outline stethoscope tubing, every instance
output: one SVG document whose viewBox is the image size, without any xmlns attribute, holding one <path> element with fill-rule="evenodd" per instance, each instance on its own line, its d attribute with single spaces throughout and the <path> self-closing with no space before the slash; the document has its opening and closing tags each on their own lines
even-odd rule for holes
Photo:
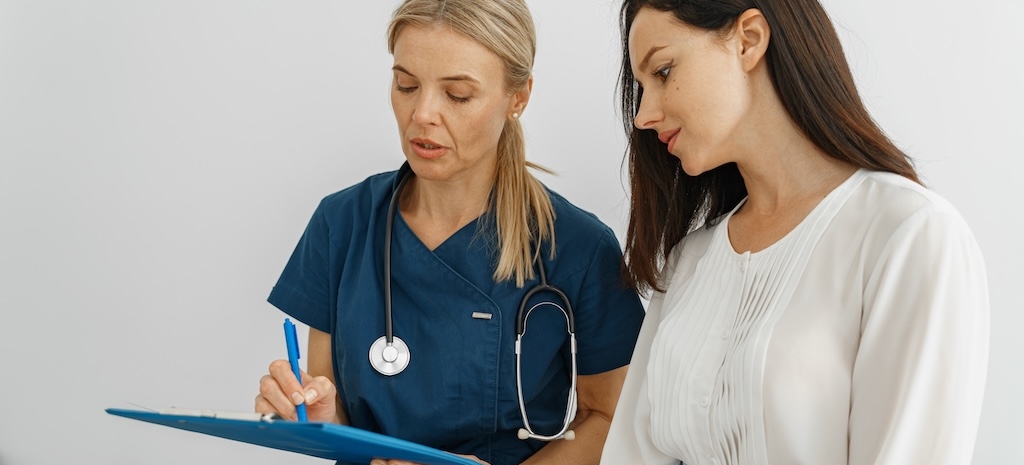
<svg viewBox="0 0 1024 465">
<path fill-rule="evenodd" d="M 393 327 L 393 323 L 391 279 L 391 255 L 393 220 L 399 201 L 400 194 L 409 178 L 408 174 L 403 176 L 393 193 L 388 210 L 388 215 L 386 223 L 386 239 L 384 245 L 384 255 L 385 319 L 385 340 L 388 346 L 392 345 L 394 340 Z"/>
<path fill-rule="evenodd" d="M 520 410 L 524 424 L 517 435 L 522 439 L 531 438 L 546 441 L 561 439 L 574 439 L 574 434 L 569 427 L 576 414 L 577 402 L 577 347 L 575 333 L 574 313 L 567 295 L 560 289 L 548 283 L 542 256 L 538 247 L 536 260 L 540 283 L 528 290 L 521 300 L 516 316 L 516 339 L 515 343 L 517 392 Z M 526 411 L 521 374 L 521 343 L 526 331 L 526 320 L 532 310 L 545 305 L 550 305 L 559 309 L 565 319 L 570 340 L 571 364 L 571 382 L 566 411 L 561 429 L 555 435 L 543 435 L 535 433 L 530 425 Z M 400 180 L 393 193 L 388 208 L 388 214 L 385 226 L 384 261 L 384 291 L 385 335 L 372 344 L 369 353 L 369 360 L 372 367 L 382 375 L 393 376 L 403 371 L 409 362 L 410 354 L 408 346 L 400 339 L 394 336 L 393 323 L 391 269 L 391 257 L 393 226 L 400 195 L 411 174 L 407 172 Z M 549 301 L 536 304 L 526 310 L 530 298 L 541 292 L 549 292 L 557 295 L 565 307 Z"/>
<path fill-rule="evenodd" d="M 522 339 L 526 332 L 526 326 L 525 322 L 531 312 L 541 306 L 550 305 L 559 309 L 566 321 L 567 327 L 571 327 L 572 312 L 552 302 L 541 302 L 534 305 L 527 310 L 525 316 L 522 320 L 517 320 L 517 325 L 522 322 L 522 328 L 517 328 L 517 335 L 515 343 L 517 393 L 520 410 L 524 425 L 519 432 L 519 439 L 525 439 L 530 438 L 545 441 L 550 441 L 564 438 L 573 439 L 574 435 L 568 428 L 575 417 L 577 402 L 576 394 L 578 373 L 577 362 L 577 345 L 574 331 L 569 331 L 570 344 L 571 374 L 570 396 L 568 400 L 566 410 L 561 429 L 553 435 L 542 435 L 534 432 L 528 419 L 521 375 L 521 353 Z M 564 304 L 569 305 L 569 300 L 563 300 Z M 558 289 L 554 288 L 556 292 L 561 293 Z"/>
</svg>

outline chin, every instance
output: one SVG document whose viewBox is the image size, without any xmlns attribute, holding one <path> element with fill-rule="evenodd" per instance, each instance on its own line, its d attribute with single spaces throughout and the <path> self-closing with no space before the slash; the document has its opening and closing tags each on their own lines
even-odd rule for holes
<svg viewBox="0 0 1024 465">
<path fill-rule="evenodd" d="M 678 154 L 672 154 L 680 161 L 680 165 L 684 173 L 691 177 L 695 177 L 717 168 L 727 163 L 722 161 L 722 157 L 706 152 L 698 154 L 691 151 L 684 155 Z"/>
<path fill-rule="evenodd" d="M 702 164 L 697 162 L 690 157 L 685 158 L 677 156 L 679 159 L 681 168 L 687 176 L 695 177 L 707 171 L 707 167 Z"/>
</svg>

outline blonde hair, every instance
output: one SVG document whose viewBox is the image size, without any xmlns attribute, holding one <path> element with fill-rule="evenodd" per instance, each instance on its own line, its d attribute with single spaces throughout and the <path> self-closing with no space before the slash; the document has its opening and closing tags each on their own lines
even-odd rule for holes
<svg viewBox="0 0 1024 465">
<path fill-rule="evenodd" d="M 527 169 L 550 170 L 526 161 L 524 133 L 521 124 L 516 118 L 506 120 L 498 142 L 494 202 L 497 235 L 500 254 L 493 278 L 498 282 L 514 278 L 517 286 L 523 287 L 526 281 L 534 278 L 533 260 L 540 254 L 540 243 L 549 241 L 552 258 L 554 254 L 554 211 L 546 189 Z M 394 11 L 387 35 L 389 53 L 393 53 L 398 36 L 405 26 L 413 25 L 426 27 L 441 24 L 480 43 L 501 58 L 505 66 L 505 85 L 509 95 L 528 86 L 537 45 L 531 14 L 523 0 L 406 0 Z"/>
</svg>

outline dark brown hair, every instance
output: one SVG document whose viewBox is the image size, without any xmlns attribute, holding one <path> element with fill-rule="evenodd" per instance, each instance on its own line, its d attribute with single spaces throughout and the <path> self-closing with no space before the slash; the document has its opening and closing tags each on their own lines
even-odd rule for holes
<svg viewBox="0 0 1024 465">
<path fill-rule="evenodd" d="M 635 17 L 645 7 L 672 13 L 682 22 L 702 30 L 722 32 L 733 26 L 737 18 L 748 9 L 756 8 L 763 14 L 771 29 L 771 35 L 765 58 L 773 85 L 790 118 L 815 145 L 829 156 L 871 170 L 891 172 L 918 181 L 912 162 L 882 131 L 867 112 L 858 94 L 839 39 L 826 13 L 817 0 L 625 0 L 620 12 L 622 49 L 622 66 L 619 82 L 623 123 L 628 139 L 627 157 L 631 192 L 631 207 L 624 251 L 623 273 L 627 282 L 639 291 L 663 290 L 659 284 L 662 266 L 671 250 L 687 233 L 733 209 L 746 195 L 746 188 L 735 164 L 729 163 L 696 176 L 689 176 L 681 168 L 680 163 L 658 139 L 655 131 L 636 129 L 634 122 L 643 94 L 632 72 L 628 51 L 628 36 Z"/>
</svg>

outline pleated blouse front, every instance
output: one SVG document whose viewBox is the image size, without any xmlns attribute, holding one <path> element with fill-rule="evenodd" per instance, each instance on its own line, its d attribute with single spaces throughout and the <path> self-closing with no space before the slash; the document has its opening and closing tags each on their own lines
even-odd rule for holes
<svg viewBox="0 0 1024 465">
<path fill-rule="evenodd" d="M 667 291 L 653 297 L 604 452 L 603 463 L 718 465 L 779 464 L 837 465 L 856 464 L 969 463 L 980 411 L 988 345 L 988 306 L 984 267 L 974 238 L 957 213 L 943 199 L 898 176 L 860 170 L 829 194 L 796 228 L 772 246 L 754 253 L 736 253 L 728 238 L 729 213 L 713 226 L 691 234 L 674 250 L 667 269 Z"/>
<path fill-rule="evenodd" d="M 671 370 L 651 369 L 649 373 L 651 401 L 662 407 L 652 411 L 652 423 L 662 425 L 705 425 L 713 434 L 710 442 L 667 428 L 654 430 L 654 443 L 660 449 L 682 456 L 688 452 L 707 458 L 708 463 L 750 463 L 743 458 L 767 456 L 764 436 L 756 433 L 763 422 L 760 400 L 763 396 L 764 358 L 774 325 L 791 297 L 814 245 L 855 180 L 851 180 L 829 196 L 792 231 L 770 247 L 755 253 L 734 251 L 728 237 L 729 214 L 714 231 L 707 253 L 697 266 L 694 274 L 705 279 L 696 279 L 669 309 L 696 309 L 700 311 L 669 311 L 653 342 L 650 367 L 676 367 Z"/>
</svg>

